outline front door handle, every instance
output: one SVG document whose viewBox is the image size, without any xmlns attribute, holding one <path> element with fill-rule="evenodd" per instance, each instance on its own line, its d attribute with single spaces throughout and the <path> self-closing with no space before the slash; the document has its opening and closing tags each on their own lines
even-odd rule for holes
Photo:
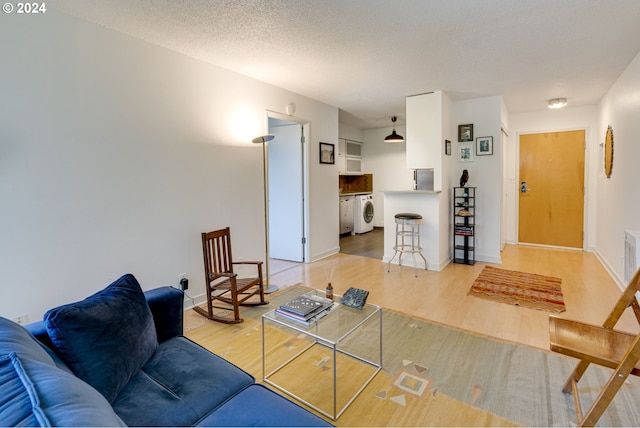
<svg viewBox="0 0 640 428">
<path fill-rule="evenodd" d="M 527 192 L 532 190 L 533 189 L 527 188 L 527 184 L 526 181 L 522 181 L 520 187 L 520 192 L 523 193 L 527 193 Z"/>
</svg>

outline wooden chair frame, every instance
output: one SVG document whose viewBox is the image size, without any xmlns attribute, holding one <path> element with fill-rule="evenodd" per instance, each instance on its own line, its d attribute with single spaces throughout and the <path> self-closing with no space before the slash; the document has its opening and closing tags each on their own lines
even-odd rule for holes
<svg viewBox="0 0 640 428">
<path fill-rule="evenodd" d="M 227 323 L 240 323 L 244 321 L 240 316 L 239 306 L 254 306 L 268 304 L 264 296 L 264 284 L 262 272 L 263 261 L 246 261 L 234 262 L 232 256 L 230 228 L 226 228 L 201 234 L 202 242 L 206 284 L 207 306 L 206 310 L 197 306 L 193 308 L 196 312 L 212 320 Z M 257 270 L 257 276 L 249 278 L 239 278 L 232 268 L 236 265 L 254 265 Z M 221 316 L 213 312 L 214 308 L 233 311 L 233 318 Z M 253 296 L 259 296 L 259 300 L 247 301 Z M 225 306 L 220 306 L 217 302 L 223 302 Z"/>
<path fill-rule="evenodd" d="M 597 422 L 629 375 L 640 376 L 640 334 L 636 335 L 613 329 L 627 308 L 631 307 L 636 319 L 640 325 L 640 307 L 635 293 L 640 291 L 640 268 L 635 274 L 615 306 L 602 326 L 598 326 L 570 320 L 562 319 L 555 316 L 550 316 L 550 347 L 552 351 L 578 358 L 579 362 L 567 380 L 563 388 L 563 392 L 573 394 L 579 426 L 594 426 Z M 611 368 L 614 372 L 598 396 L 583 416 L 577 384 L 591 363 Z"/>
</svg>

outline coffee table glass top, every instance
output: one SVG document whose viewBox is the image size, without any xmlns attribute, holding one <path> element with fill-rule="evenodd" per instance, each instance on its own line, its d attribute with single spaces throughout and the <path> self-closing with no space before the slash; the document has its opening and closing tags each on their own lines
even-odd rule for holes
<svg viewBox="0 0 640 428">
<path fill-rule="evenodd" d="M 340 304 L 335 305 L 327 314 L 308 326 L 281 316 L 272 310 L 262 316 L 279 324 L 283 324 L 290 328 L 295 329 L 329 342 L 337 342 L 347 335 L 369 318 L 381 310 L 380 306 L 366 303 L 361 310 Z M 303 294 L 316 296 L 324 298 L 325 294 L 324 291 L 314 290 Z M 334 294 L 334 301 L 340 303 L 340 296 Z"/>
</svg>

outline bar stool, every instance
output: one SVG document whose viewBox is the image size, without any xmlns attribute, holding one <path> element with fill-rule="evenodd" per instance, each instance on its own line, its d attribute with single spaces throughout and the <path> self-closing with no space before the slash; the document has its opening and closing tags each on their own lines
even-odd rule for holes
<svg viewBox="0 0 640 428">
<path fill-rule="evenodd" d="M 399 266 L 401 266 L 401 261 L 402 253 L 405 252 L 412 253 L 413 257 L 416 277 L 417 277 L 417 264 L 415 254 L 418 253 L 425 263 L 425 270 L 427 270 L 427 261 L 422 253 L 422 249 L 420 245 L 420 225 L 422 221 L 422 217 L 420 214 L 410 213 L 399 213 L 395 215 L 396 233 L 394 250 L 395 250 L 393 257 L 388 261 L 388 273 L 390 270 L 390 266 L 397 253 L 400 252 L 399 259 Z M 404 240 L 409 238 L 412 240 L 409 244 Z"/>
</svg>

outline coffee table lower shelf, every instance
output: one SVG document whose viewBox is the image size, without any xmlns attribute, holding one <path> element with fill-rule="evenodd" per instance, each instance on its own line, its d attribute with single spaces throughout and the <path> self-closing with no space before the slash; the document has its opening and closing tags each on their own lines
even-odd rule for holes
<svg viewBox="0 0 640 428">
<path fill-rule="evenodd" d="M 304 327 L 276 316 L 271 312 L 264 315 L 262 319 L 263 365 L 263 381 L 331 419 L 336 421 L 381 370 L 382 366 L 382 313 L 379 307 L 370 307 L 364 313 L 347 314 L 336 311 L 320 320 L 321 326 Z M 346 334 L 340 334 L 336 337 L 323 333 L 323 327 L 329 327 L 333 323 L 344 325 L 343 319 L 356 316 L 357 320 L 346 330 Z M 354 311 L 350 307 L 342 310 Z"/>
<path fill-rule="evenodd" d="M 311 344 L 279 367 L 264 377 L 264 382 L 285 393 L 333 420 L 337 419 L 367 386 L 381 369 L 379 365 L 369 361 L 363 360 L 353 355 L 335 350 L 318 342 Z M 333 371 L 324 364 L 328 363 L 325 357 L 326 352 L 333 353 Z M 319 372 L 314 373 L 310 371 L 309 365 L 316 366 Z M 332 379 L 326 380 L 328 374 Z M 341 386 L 340 391 L 338 387 L 339 382 Z M 292 391 L 301 391 L 296 394 Z"/>
</svg>

